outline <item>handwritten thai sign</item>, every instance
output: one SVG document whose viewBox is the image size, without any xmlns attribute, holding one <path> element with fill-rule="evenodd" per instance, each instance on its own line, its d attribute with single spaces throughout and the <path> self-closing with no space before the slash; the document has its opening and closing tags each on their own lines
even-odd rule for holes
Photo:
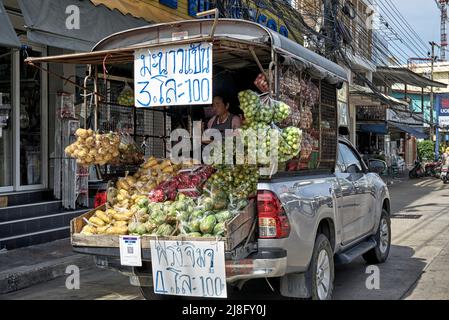
<svg viewBox="0 0 449 320">
<path fill-rule="evenodd" d="M 168 295 L 201 297 L 214 298 L 227 298 L 225 266 L 225 257 L 224 242 L 220 241 L 214 242 L 204 242 L 200 241 L 192 242 L 164 241 L 151 241 L 151 246 L 154 292 L 157 294 Z"/>
<path fill-rule="evenodd" d="M 212 104 L 212 96 L 213 52 L 211 43 L 196 43 L 179 46 L 172 46 L 160 48 L 154 48 L 140 49 L 135 51 L 135 88 L 136 106 L 142 108 L 161 106 Z"/>
</svg>

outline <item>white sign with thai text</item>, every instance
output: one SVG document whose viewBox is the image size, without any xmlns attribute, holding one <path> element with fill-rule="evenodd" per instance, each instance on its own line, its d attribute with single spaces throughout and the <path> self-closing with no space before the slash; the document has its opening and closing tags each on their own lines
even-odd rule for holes
<svg viewBox="0 0 449 320">
<path fill-rule="evenodd" d="M 151 241 L 151 254 L 153 273 L 153 280 L 154 290 L 155 294 L 198 297 L 217 298 L 227 298 L 224 242 L 220 241 L 211 242 L 203 241 L 195 241 L 191 242 L 181 241 L 157 241 Z"/>
<path fill-rule="evenodd" d="M 136 107 L 143 108 L 161 106 L 196 105 L 212 104 L 212 100 L 213 48 L 211 43 L 196 43 L 184 45 L 141 49 L 135 51 L 134 71 L 135 83 L 135 95 Z"/>
</svg>

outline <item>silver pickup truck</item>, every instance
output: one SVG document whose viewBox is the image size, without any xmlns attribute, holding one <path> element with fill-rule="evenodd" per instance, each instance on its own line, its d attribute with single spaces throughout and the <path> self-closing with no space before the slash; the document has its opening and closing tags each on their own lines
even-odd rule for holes
<svg viewBox="0 0 449 320">
<path fill-rule="evenodd" d="M 334 174 L 308 175 L 262 181 L 258 186 L 257 209 L 259 230 L 251 240 L 232 252 L 226 253 L 226 270 L 227 282 L 229 286 L 241 288 L 249 280 L 261 278 L 279 278 L 281 295 L 288 297 L 324 300 L 332 298 L 335 264 L 346 264 L 361 256 L 370 264 L 385 262 L 389 254 L 391 237 L 390 220 L 390 199 L 388 190 L 386 185 L 376 172 L 383 172 L 386 168 L 382 161 L 371 161 L 368 167 L 348 140 L 340 138 L 338 142 L 338 159 Z M 143 268 L 121 267 L 119 250 L 115 248 L 99 248 L 73 247 L 76 252 L 94 255 L 97 266 L 116 270 L 130 277 L 132 284 L 140 287 L 143 295 L 146 299 L 165 299 L 174 297 L 158 295 L 153 292 L 152 283 L 151 254 L 150 250 L 143 250 Z"/>
</svg>

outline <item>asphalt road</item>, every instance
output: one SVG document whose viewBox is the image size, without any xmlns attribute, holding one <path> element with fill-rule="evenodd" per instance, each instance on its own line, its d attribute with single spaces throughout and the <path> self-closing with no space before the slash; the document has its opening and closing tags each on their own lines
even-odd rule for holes
<svg viewBox="0 0 449 320">
<path fill-rule="evenodd" d="M 366 282 L 372 274 L 367 272 L 368 266 L 361 258 L 349 265 L 337 267 L 336 272 L 334 299 L 385 299 L 389 300 L 408 299 L 449 299 L 449 235 L 449 185 L 444 186 L 438 179 L 423 179 L 407 181 L 390 187 L 392 202 L 392 213 L 404 216 L 392 219 L 392 246 L 389 259 L 385 264 L 379 266 L 379 288 L 367 289 Z M 81 285 L 79 290 L 66 290 L 66 278 L 60 278 L 1 297 L 5 299 L 47 299 L 58 300 L 62 299 L 91 300 L 95 299 L 106 300 L 142 299 L 139 290 L 129 285 L 128 278 L 113 272 L 94 268 L 81 271 Z M 269 285 L 265 280 L 249 282 L 242 292 L 235 297 L 245 299 L 282 299 L 278 292 L 277 284 L 273 280 Z"/>
</svg>

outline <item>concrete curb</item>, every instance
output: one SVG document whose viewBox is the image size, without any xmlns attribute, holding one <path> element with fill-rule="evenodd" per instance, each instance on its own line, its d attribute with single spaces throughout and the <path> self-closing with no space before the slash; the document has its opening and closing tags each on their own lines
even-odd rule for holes
<svg viewBox="0 0 449 320">
<path fill-rule="evenodd" d="M 34 285 L 52 280 L 66 275 L 66 267 L 72 265 L 78 266 L 80 270 L 90 268 L 95 266 L 95 264 L 92 256 L 80 255 L 71 256 L 53 260 L 30 266 L 20 267 L 0 273 L 0 294 L 6 294 L 30 287 Z"/>
</svg>

